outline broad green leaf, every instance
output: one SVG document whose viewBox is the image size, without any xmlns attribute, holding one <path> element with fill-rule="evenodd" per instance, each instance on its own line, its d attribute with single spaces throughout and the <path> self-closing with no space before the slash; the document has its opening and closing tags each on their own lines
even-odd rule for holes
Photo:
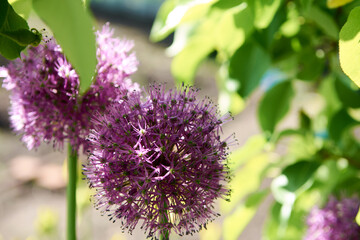
<svg viewBox="0 0 360 240">
<path fill-rule="evenodd" d="M 335 87 L 335 79 L 334 75 L 330 75 L 324 79 L 321 84 L 318 91 L 321 94 L 325 101 L 326 105 L 325 109 L 323 109 L 323 113 L 329 118 L 339 110 L 342 106 L 342 105 L 338 98 Z"/>
<path fill-rule="evenodd" d="M 84 93 L 90 86 L 95 73 L 96 63 L 96 48 L 95 35 L 93 31 L 93 20 L 89 13 L 85 9 L 81 0 L 33 0 L 33 7 L 40 18 L 44 21 L 54 34 L 55 38 L 62 48 L 65 55 L 76 70 L 80 78 L 80 94 Z"/>
<path fill-rule="evenodd" d="M 325 63 L 325 58 L 321 58 L 316 54 L 316 50 L 311 47 L 301 49 L 298 55 L 298 69 L 297 77 L 301 80 L 310 81 L 315 80 L 319 78 L 321 74 L 323 74 Z"/>
<path fill-rule="evenodd" d="M 273 19 L 283 0 L 248 0 L 249 6 L 250 4 L 253 8 L 255 13 L 255 18 L 254 23 L 255 27 L 259 29 L 263 29 L 267 28 Z"/>
<path fill-rule="evenodd" d="M 171 67 L 171 71 L 178 85 L 180 85 L 183 83 L 188 84 L 192 84 L 197 69 L 200 64 L 214 49 L 214 40 L 211 34 L 216 18 L 209 18 L 208 20 L 203 22 L 198 28 L 196 33 L 189 39 L 186 45 L 173 59 Z"/>
<path fill-rule="evenodd" d="M 308 19 L 309 19 L 315 22 L 323 32 L 335 40 L 338 40 L 339 36 L 339 29 L 333 18 L 328 14 L 320 8 L 315 5 L 312 5 L 308 10 L 304 12 L 304 16 Z"/>
<path fill-rule="evenodd" d="M 264 136 L 262 135 L 255 135 L 250 137 L 242 147 L 234 151 L 230 154 L 229 158 L 231 161 L 231 168 L 235 170 L 243 164 L 252 159 L 263 152 L 264 149 L 266 144 L 266 140 Z"/>
<path fill-rule="evenodd" d="M 223 230 L 224 228 L 223 234 L 224 240 L 230 240 L 239 239 L 239 236 L 255 214 L 259 206 L 267 195 L 268 195 L 269 191 L 267 190 L 260 191 L 253 194 L 247 199 L 245 203 L 240 204 L 236 209 L 235 212 L 230 215 L 225 217 L 223 224 Z"/>
<path fill-rule="evenodd" d="M 309 188 L 310 188 L 314 181 L 314 177 L 313 176 L 319 166 L 316 162 L 304 161 L 296 162 L 296 163 L 285 168 L 280 176 L 276 177 L 273 181 L 271 185 L 271 189 L 274 197 L 277 202 L 281 203 L 279 215 L 280 222 L 278 231 L 277 235 L 282 236 L 285 234 L 287 226 L 293 210 L 295 201 L 300 194 Z"/>
<path fill-rule="evenodd" d="M 311 6 L 312 5 L 314 0 L 300 0 L 301 3 L 304 9 L 304 10 L 308 10 Z"/>
<path fill-rule="evenodd" d="M 28 19 L 32 6 L 32 0 L 9 0 L 9 2 L 12 6 L 16 12 L 18 14 L 25 19 Z"/>
<path fill-rule="evenodd" d="M 287 11 L 287 20 L 281 25 L 281 29 L 280 29 L 282 34 L 287 37 L 292 37 L 296 35 L 300 30 L 301 26 L 298 9 L 296 8 L 295 4 L 288 4 Z"/>
<path fill-rule="evenodd" d="M 157 13 L 156 17 L 152 26 L 152 28 L 150 34 L 150 40 L 153 41 L 159 41 L 163 39 L 169 35 L 174 29 L 174 27 L 170 28 L 166 24 L 166 20 L 170 12 L 175 8 L 176 4 L 176 0 L 166 0 L 161 6 Z"/>
<path fill-rule="evenodd" d="M 232 56 L 237 49 L 244 43 L 246 39 L 251 33 L 253 29 L 253 16 L 251 10 L 245 2 L 237 6 L 229 9 L 221 16 L 221 18 L 216 26 L 215 33 L 215 38 L 216 46 L 219 52 L 225 51 L 224 52 L 226 56 Z"/>
<path fill-rule="evenodd" d="M 356 216 L 356 221 L 359 226 L 360 226 L 360 207 Z"/>
<path fill-rule="evenodd" d="M 12 7 L 6 0 L 0 0 L 0 54 L 9 59 L 14 59 L 20 56 L 20 52 L 29 44 L 37 45 L 40 41 L 41 35 L 35 33 L 29 30 L 29 27 L 26 21 L 15 12 Z"/>
<path fill-rule="evenodd" d="M 231 201 L 227 202 L 223 201 L 220 203 L 221 211 L 225 213 L 225 214 L 231 212 L 239 203 L 239 201 L 248 195 L 254 192 L 259 188 L 261 183 L 265 176 L 265 173 L 268 168 L 270 163 L 269 160 L 269 155 L 265 153 L 261 153 L 253 157 L 249 160 L 246 163 L 241 169 L 234 172 L 234 177 L 231 182 L 231 186 L 232 192 L 231 197 Z"/>
<path fill-rule="evenodd" d="M 331 138 L 335 140 L 335 141 L 339 141 L 344 132 L 350 127 L 355 125 L 359 123 L 356 121 L 351 117 L 349 115 L 345 108 L 342 108 L 331 118 L 329 123 L 328 130 Z"/>
<path fill-rule="evenodd" d="M 286 167 L 282 172 L 282 174 L 274 179 L 271 185 L 271 189 L 274 197 L 278 202 L 284 205 L 293 204 L 295 201 L 298 195 L 311 186 L 314 180 L 313 176 L 320 165 L 314 161 L 300 161 Z"/>
<path fill-rule="evenodd" d="M 354 1 L 352 0 L 327 0 L 327 6 L 330 8 L 337 8 L 342 6 L 348 3 Z"/>
<path fill-rule="evenodd" d="M 279 30 L 279 29 L 284 22 L 286 21 L 287 17 L 287 12 L 285 7 L 280 7 L 282 8 L 279 8 L 270 24 L 267 28 L 263 29 L 256 29 L 258 30 L 253 33 L 253 36 L 260 45 L 269 52 L 272 52 L 273 48 L 273 43 L 279 40 L 275 38 L 276 33 L 277 35 Z M 284 51 L 284 48 L 280 50 Z M 279 57 L 278 55 L 275 56 Z M 273 61 L 275 60 L 274 58 Z"/>
<path fill-rule="evenodd" d="M 338 73 L 335 82 L 335 89 L 338 97 L 342 103 L 345 107 L 358 108 L 360 108 L 360 91 L 357 86 L 352 87 L 351 85 L 354 85 L 352 81 L 345 75 L 342 73 Z"/>
<path fill-rule="evenodd" d="M 249 96 L 255 88 L 257 88 L 263 76 L 266 71 L 270 66 L 270 56 L 259 46 L 255 43 L 251 42 L 245 44 L 237 50 L 231 58 L 229 68 L 229 77 L 232 79 L 236 79 L 239 83 L 240 88 L 236 91 L 244 98 Z"/>
<path fill-rule="evenodd" d="M 359 41 L 360 43 L 360 7 L 356 7 L 351 11 L 347 21 L 342 28 L 340 32 L 339 51 L 340 64 L 345 74 L 348 75 L 351 80 L 354 81 L 357 86 L 360 87 L 360 71 L 357 64 L 360 60 L 360 46 Z"/>
<path fill-rule="evenodd" d="M 305 212 L 295 209 L 295 205 L 291 213 L 291 215 L 286 224 L 286 226 L 282 226 L 282 221 L 281 217 L 282 205 L 277 202 L 275 202 L 271 208 L 270 216 L 269 217 L 265 224 L 264 235 L 264 240 L 295 240 L 302 239 L 304 235 L 304 230 L 303 232 L 304 224 L 304 220 L 306 216 Z"/>
<path fill-rule="evenodd" d="M 150 40 L 154 41 L 158 41 L 162 40 L 172 33 L 177 26 L 181 23 L 197 20 L 202 18 L 206 14 L 212 3 L 218 0 L 178 0 L 180 1 L 172 0 L 168 0 L 163 3 L 158 12 L 152 27 L 150 34 Z"/>
<path fill-rule="evenodd" d="M 291 101 L 294 95 L 294 91 L 292 85 L 290 81 L 285 81 L 278 84 L 273 87 L 267 92 L 265 94 L 259 105 L 258 112 L 258 116 L 261 128 L 265 131 L 274 132 L 276 126 L 279 121 L 285 116 L 288 111 L 290 107 Z"/>
<path fill-rule="evenodd" d="M 42 34 L 40 33 L 35 29 L 34 29 L 31 31 L 27 29 L 17 29 L 19 30 L 9 31 L 2 31 L 0 32 L 0 36 L 5 37 L 17 43 L 18 45 L 26 47 L 26 46 L 31 44 L 32 45 L 37 46 L 40 42 L 42 38 Z"/>
</svg>

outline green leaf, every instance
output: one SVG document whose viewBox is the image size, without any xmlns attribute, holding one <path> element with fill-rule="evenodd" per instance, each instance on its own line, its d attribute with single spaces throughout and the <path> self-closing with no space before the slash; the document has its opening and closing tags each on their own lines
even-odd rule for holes
<svg viewBox="0 0 360 240">
<path fill-rule="evenodd" d="M 255 88 L 257 88 L 263 76 L 266 71 L 270 66 L 270 58 L 268 54 L 260 47 L 254 42 L 249 42 L 251 43 L 247 43 L 237 50 L 231 58 L 229 68 L 229 77 L 236 80 L 240 83 L 240 87 L 237 91 L 244 98 L 250 95 Z"/>
<path fill-rule="evenodd" d="M 347 76 L 340 72 L 340 73 L 337 74 L 337 77 L 335 81 L 335 89 L 338 97 L 344 106 L 354 108 L 360 108 L 360 90 L 355 86 L 350 86 L 355 84 L 353 84 L 353 83 Z"/>
<path fill-rule="evenodd" d="M 30 12 L 32 8 L 32 0 L 9 0 L 9 2 L 12 6 L 17 14 L 18 14 L 25 19 L 28 19 Z"/>
<path fill-rule="evenodd" d="M 313 176 L 319 166 L 318 162 L 310 161 L 300 161 L 286 167 L 282 172 L 282 174 L 274 179 L 271 185 L 271 189 L 274 197 L 278 202 L 284 205 L 293 204 L 298 195 L 300 194 L 311 186 L 313 182 Z"/>
<path fill-rule="evenodd" d="M 281 203 L 279 215 L 280 223 L 277 235 L 281 237 L 285 234 L 288 224 L 294 205 L 295 201 L 300 194 L 312 186 L 314 180 L 313 176 L 319 166 L 319 164 L 313 161 L 299 161 L 292 165 L 288 166 L 283 170 L 282 174 L 274 179 L 271 185 L 271 189 L 274 197 L 277 202 Z"/>
<path fill-rule="evenodd" d="M 325 58 L 321 58 L 316 55 L 316 49 L 310 48 L 312 47 L 306 47 L 308 48 L 303 48 L 299 54 L 298 55 L 298 68 L 297 79 L 309 81 L 316 80 L 323 74 L 325 63 Z"/>
<path fill-rule="evenodd" d="M 182 83 L 189 84 L 193 84 L 193 80 L 197 69 L 200 64 L 214 49 L 214 41 L 211 35 L 211 30 L 213 27 L 215 19 L 210 18 L 206 21 L 197 29 L 197 33 L 190 38 L 187 43 L 185 47 L 173 59 L 171 67 L 171 71 L 178 85 L 181 85 Z"/>
<path fill-rule="evenodd" d="M 330 137 L 336 141 L 339 141 L 342 135 L 345 131 L 345 130 L 354 125 L 358 124 L 358 122 L 356 121 L 351 117 L 350 116 L 345 108 L 341 108 L 338 112 L 334 114 L 334 115 L 330 120 L 328 128 L 329 133 Z"/>
<path fill-rule="evenodd" d="M 292 85 L 290 81 L 285 81 L 278 84 L 273 87 L 267 92 L 265 94 L 259 105 L 258 112 L 258 116 L 261 128 L 265 131 L 274 132 L 276 126 L 279 121 L 285 116 L 288 111 L 290 107 L 291 101 L 294 95 L 294 91 Z"/>
<path fill-rule="evenodd" d="M 223 224 L 223 232 L 224 240 L 228 240 L 239 239 L 239 236 L 255 214 L 259 206 L 267 195 L 268 195 L 269 191 L 267 190 L 260 191 L 253 194 L 247 199 L 245 203 L 240 204 L 236 209 L 234 213 L 230 215 L 225 217 Z"/>
<path fill-rule="evenodd" d="M 30 31 L 27 22 L 14 11 L 11 5 L 5 0 L 0 0 L 0 54 L 9 59 L 14 59 L 20 56 L 20 52 L 29 44 L 37 45 L 41 38 L 41 34 Z"/>
<path fill-rule="evenodd" d="M 356 221 L 359 226 L 360 226 L 360 207 L 356 216 Z"/>
<path fill-rule="evenodd" d="M 309 10 L 304 12 L 304 16 L 308 19 L 309 19 L 315 22 L 323 32 L 335 40 L 338 40 L 339 36 L 339 29 L 333 18 L 328 14 L 320 8 L 315 5 L 313 5 L 308 9 Z"/>
<path fill-rule="evenodd" d="M 226 214 L 232 211 L 239 203 L 239 201 L 248 195 L 254 192 L 259 188 L 261 183 L 265 176 L 266 171 L 270 164 L 269 159 L 269 155 L 265 153 L 262 153 L 250 158 L 246 163 L 240 170 L 234 171 L 234 177 L 231 182 L 232 195 L 231 196 L 231 201 L 229 202 L 222 201 L 220 204 L 221 211 Z"/>
<path fill-rule="evenodd" d="M 263 29 L 267 28 L 273 19 L 283 0 L 248 0 L 249 6 L 250 4 L 253 8 L 255 13 L 255 19 L 254 23 L 255 27 L 259 29 Z"/>
<path fill-rule="evenodd" d="M 170 12 L 174 9 L 176 5 L 176 1 L 174 0 L 166 0 L 161 6 L 157 13 L 157 15 L 152 26 L 152 28 L 150 34 L 150 40 L 153 41 L 159 41 L 163 39 L 169 35 L 174 29 L 174 25 L 173 27 L 169 27 L 166 23 L 167 18 Z"/>
<path fill-rule="evenodd" d="M 32 45 L 37 46 L 40 42 L 42 38 L 42 34 L 37 31 L 36 29 L 32 29 L 32 31 L 30 31 L 27 29 L 17 29 L 19 30 L 11 31 L 6 31 L 0 32 L 0 36 L 5 37 L 17 43 L 18 45 L 26 47 L 26 46 L 31 44 Z"/>
<path fill-rule="evenodd" d="M 348 3 L 354 1 L 352 0 L 327 0 L 327 6 L 330 8 L 337 8 L 342 6 Z"/>
<path fill-rule="evenodd" d="M 308 10 L 311 6 L 312 5 L 314 0 L 300 0 L 301 3 L 303 8 L 305 9 L 303 10 Z"/>
<path fill-rule="evenodd" d="M 168 0 L 163 3 L 158 12 L 153 24 L 150 34 L 150 40 L 155 42 L 162 40 L 175 30 L 180 24 L 193 21 L 200 19 L 205 16 L 212 4 L 219 0 L 209 0 L 205 1 L 201 0 L 193 0 L 195 1 L 187 0 L 178 0 L 180 1 L 172 0 Z"/>
<path fill-rule="evenodd" d="M 360 60 L 360 43 L 359 45 L 360 39 L 360 7 L 356 7 L 351 11 L 347 21 L 342 28 L 340 32 L 339 51 L 340 64 L 345 74 L 348 75 L 351 80 L 354 81 L 357 86 L 360 87 L 360 72 L 357 64 Z"/>
<path fill-rule="evenodd" d="M 215 40 L 218 51 L 224 51 L 226 56 L 232 56 L 237 49 L 243 44 L 248 36 L 252 33 L 253 29 L 253 16 L 251 10 L 246 3 L 242 3 L 235 7 L 228 9 L 221 17 L 216 27 L 215 32 Z"/>
<path fill-rule="evenodd" d="M 231 159 L 232 165 L 231 163 L 231 168 L 235 170 L 243 164 L 250 160 L 256 156 L 262 153 L 264 149 L 266 144 L 266 140 L 264 136 L 262 135 L 255 135 L 250 137 L 242 147 L 234 151 L 230 154 L 229 159 Z"/>
<path fill-rule="evenodd" d="M 80 94 L 84 93 L 89 87 L 91 85 L 96 66 L 96 48 L 95 35 L 92 29 L 93 27 L 93 20 L 88 12 L 85 10 L 81 0 L 33 0 L 33 6 L 38 15 L 48 26 L 52 31 L 57 41 L 61 46 L 65 55 L 76 70 L 80 78 Z"/>
</svg>

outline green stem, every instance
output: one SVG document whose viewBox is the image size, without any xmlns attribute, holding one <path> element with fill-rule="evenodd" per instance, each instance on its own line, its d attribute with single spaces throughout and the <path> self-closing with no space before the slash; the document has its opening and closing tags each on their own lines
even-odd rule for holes
<svg viewBox="0 0 360 240">
<path fill-rule="evenodd" d="M 169 232 L 168 230 L 164 230 L 164 231 L 160 233 L 160 240 L 169 240 Z M 161 217 L 160 218 L 160 222 L 163 223 L 168 223 L 168 221 L 167 210 L 164 210 L 164 211 Z M 167 205 L 165 201 L 164 200 L 164 209 L 168 209 L 167 208 Z"/>
<path fill-rule="evenodd" d="M 68 173 L 67 196 L 67 240 L 76 240 L 76 193 L 77 171 L 77 153 L 72 147 L 70 143 L 68 143 L 68 160 L 67 164 L 68 168 Z"/>
</svg>

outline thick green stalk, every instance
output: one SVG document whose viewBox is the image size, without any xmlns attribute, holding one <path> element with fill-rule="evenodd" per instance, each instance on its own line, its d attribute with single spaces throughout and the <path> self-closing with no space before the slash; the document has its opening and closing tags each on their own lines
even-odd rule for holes
<svg viewBox="0 0 360 240">
<path fill-rule="evenodd" d="M 163 212 L 160 218 L 160 222 L 163 223 L 168 223 L 168 219 L 167 210 L 163 210 L 165 211 Z M 169 240 L 169 231 L 167 230 L 163 230 L 165 231 L 160 234 L 160 240 Z M 167 205 L 165 201 L 164 202 L 164 209 L 167 209 Z"/>
<path fill-rule="evenodd" d="M 77 153 L 72 147 L 70 143 L 68 145 L 68 160 L 67 164 L 68 168 L 68 173 L 67 196 L 67 240 L 76 240 L 76 193 L 77 171 Z"/>
</svg>

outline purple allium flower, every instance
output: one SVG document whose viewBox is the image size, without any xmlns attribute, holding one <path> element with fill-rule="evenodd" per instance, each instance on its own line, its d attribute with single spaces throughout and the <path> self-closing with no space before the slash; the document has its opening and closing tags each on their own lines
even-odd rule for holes
<svg viewBox="0 0 360 240">
<path fill-rule="evenodd" d="M 98 61 L 95 80 L 84 96 L 79 96 L 79 77 L 71 65 L 66 59 L 59 45 L 57 45 L 53 39 L 36 47 L 30 47 L 27 54 L 9 64 L 7 68 L 0 68 L 0 77 L 4 77 L 3 87 L 11 91 L 11 100 L 10 119 L 12 127 L 17 133 L 22 134 L 22 139 L 29 149 L 38 147 L 42 141 L 53 142 L 55 148 L 62 148 L 65 139 L 69 140 L 74 148 L 78 149 L 82 145 L 86 149 L 85 137 L 88 135 L 91 125 L 89 118 L 93 112 L 102 110 L 107 105 L 118 98 L 125 91 L 139 90 L 138 85 L 131 82 L 129 76 L 136 71 L 138 63 L 134 54 L 129 52 L 134 45 L 130 41 L 113 38 L 113 32 L 106 24 L 102 30 L 96 33 L 97 39 L 97 57 Z"/>
<path fill-rule="evenodd" d="M 131 233 L 140 220 L 141 227 L 148 233 L 148 237 L 156 238 L 158 234 L 164 234 L 172 230 L 180 235 L 196 232 L 209 221 L 218 215 L 214 210 L 214 202 L 218 197 L 228 199 L 229 191 L 225 185 L 229 178 L 229 170 L 226 163 L 228 152 L 228 146 L 233 142 L 230 137 L 223 141 L 220 140 L 221 125 L 230 119 L 230 114 L 217 118 L 216 107 L 208 100 L 197 101 L 197 92 L 192 88 L 184 87 L 179 90 L 165 91 L 163 86 L 151 86 L 148 91 L 148 98 L 142 99 L 139 92 L 124 96 L 121 102 L 112 105 L 102 114 L 96 114 L 93 120 L 94 126 L 89 136 L 90 150 L 89 162 L 84 168 L 84 173 L 88 180 L 90 187 L 96 188 L 95 201 L 95 206 L 107 213 L 111 220 L 121 220 L 123 230 L 127 229 Z"/>
<path fill-rule="evenodd" d="M 307 233 L 304 239 L 307 240 L 356 240 L 360 239 L 360 228 L 355 221 L 356 216 L 360 205 L 359 199 L 355 197 L 351 198 L 345 198 L 340 201 L 336 200 L 336 197 L 331 197 L 329 201 L 326 206 L 322 210 L 317 207 L 312 209 L 307 219 L 307 223 L 308 227 Z"/>
</svg>

